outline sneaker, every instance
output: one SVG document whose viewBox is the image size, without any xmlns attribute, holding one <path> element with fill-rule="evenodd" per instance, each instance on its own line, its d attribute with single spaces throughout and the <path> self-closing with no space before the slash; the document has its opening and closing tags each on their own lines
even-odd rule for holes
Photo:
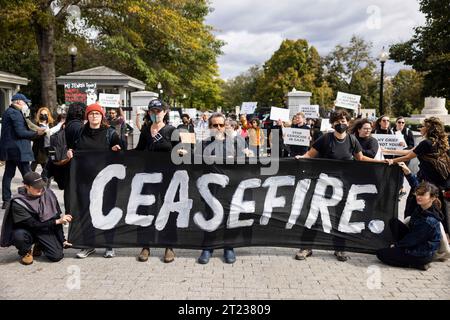
<svg viewBox="0 0 450 320">
<path fill-rule="evenodd" d="M 31 250 L 27 253 L 27 254 L 21 257 L 20 262 L 21 264 L 26 265 L 31 265 L 33 262 L 33 256 Z"/>
<path fill-rule="evenodd" d="M 34 257 L 38 257 L 42 255 L 42 251 L 41 246 L 37 243 L 35 243 L 32 250 L 32 256 Z"/>
<path fill-rule="evenodd" d="M 148 248 L 143 248 L 141 251 L 141 252 L 138 257 L 138 261 L 142 262 L 146 262 L 148 260 L 150 253 L 150 249 Z"/>
<path fill-rule="evenodd" d="M 235 254 L 233 249 L 224 249 L 224 257 L 225 263 L 229 264 L 233 264 L 236 260 Z"/>
<path fill-rule="evenodd" d="M 338 261 L 344 262 L 348 260 L 348 256 L 346 256 L 345 252 L 341 251 L 335 251 L 334 254 L 336 257 Z"/>
<path fill-rule="evenodd" d="M 86 258 L 87 257 L 96 251 L 96 249 L 94 248 L 89 248 L 87 249 L 83 249 L 79 252 L 76 255 L 77 258 L 82 259 Z"/>
<path fill-rule="evenodd" d="M 164 256 L 164 263 L 170 263 L 174 261 L 175 256 L 174 252 L 172 248 L 166 248 Z"/>
<path fill-rule="evenodd" d="M 66 249 L 72 248 L 73 245 L 66 240 L 63 242 L 63 248 Z"/>
<path fill-rule="evenodd" d="M 295 259 L 298 260 L 306 260 L 306 258 L 311 256 L 313 253 L 311 249 L 302 249 L 304 250 L 299 250 L 295 256 Z"/>
<path fill-rule="evenodd" d="M 212 255 L 212 250 L 203 250 L 200 257 L 198 259 L 198 263 L 203 264 L 207 264 L 209 261 Z"/>
<path fill-rule="evenodd" d="M 115 257 L 115 253 L 114 249 L 106 249 L 104 254 L 104 258 L 111 258 Z"/>
</svg>

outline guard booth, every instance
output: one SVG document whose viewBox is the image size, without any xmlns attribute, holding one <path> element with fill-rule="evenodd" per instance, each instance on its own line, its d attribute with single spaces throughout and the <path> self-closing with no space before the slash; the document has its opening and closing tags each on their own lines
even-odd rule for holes
<svg viewBox="0 0 450 320">
<path fill-rule="evenodd" d="M 21 86 L 28 85 L 29 81 L 28 79 L 9 73 L 0 71 L 0 119 L 5 111 L 9 106 L 11 101 L 12 96 L 16 93 L 20 91 Z"/>
</svg>

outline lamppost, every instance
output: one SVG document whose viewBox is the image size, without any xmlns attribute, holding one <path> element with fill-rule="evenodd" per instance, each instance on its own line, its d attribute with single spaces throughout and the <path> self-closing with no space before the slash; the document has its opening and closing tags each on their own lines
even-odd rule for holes
<svg viewBox="0 0 450 320">
<path fill-rule="evenodd" d="M 159 91 L 159 98 L 162 99 L 163 92 L 162 88 L 162 84 L 159 82 L 158 81 L 157 87 Z"/>
<path fill-rule="evenodd" d="M 383 97 L 384 77 L 384 66 L 385 62 L 389 59 L 389 53 L 384 50 L 384 46 L 382 50 L 382 51 L 379 55 L 379 59 L 381 63 L 381 68 L 380 87 L 380 98 L 379 107 L 380 115 L 381 117 L 384 113 L 383 106 Z"/>
<path fill-rule="evenodd" d="M 72 43 L 68 48 L 68 54 L 70 55 L 71 59 L 71 72 L 74 72 L 75 68 L 75 60 L 77 53 L 77 47 Z"/>
</svg>

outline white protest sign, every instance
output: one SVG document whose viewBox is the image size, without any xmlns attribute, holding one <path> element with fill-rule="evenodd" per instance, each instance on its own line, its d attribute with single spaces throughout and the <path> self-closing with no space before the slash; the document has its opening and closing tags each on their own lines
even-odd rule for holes
<svg viewBox="0 0 450 320">
<path fill-rule="evenodd" d="M 210 136 L 210 131 L 209 129 L 199 128 L 194 128 L 195 134 L 196 139 L 199 140 L 207 140 Z"/>
<path fill-rule="evenodd" d="M 100 93 L 99 96 L 99 104 L 104 108 L 119 108 L 120 106 L 120 102 L 121 98 L 119 94 L 108 94 Z"/>
<path fill-rule="evenodd" d="M 196 137 L 195 133 L 185 132 L 181 132 L 179 133 L 180 135 L 181 143 L 186 144 L 195 144 L 196 142 Z"/>
<path fill-rule="evenodd" d="M 321 124 L 320 131 L 323 132 L 328 132 L 332 130 L 333 130 L 331 123 L 328 121 L 331 119 L 323 119 L 321 120 Z"/>
<path fill-rule="evenodd" d="M 336 100 L 335 106 L 340 107 L 357 111 L 360 103 L 361 96 L 340 92 L 338 92 Z"/>
<path fill-rule="evenodd" d="M 310 146 L 311 136 L 310 130 L 305 129 L 287 128 L 283 128 L 283 140 L 286 145 Z"/>
<path fill-rule="evenodd" d="M 241 114 L 254 114 L 255 111 L 257 107 L 257 102 L 243 102 L 242 105 L 241 110 Z"/>
<path fill-rule="evenodd" d="M 320 117 L 319 114 L 319 105 L 300 105 L 300 112 L 304 113 L 306 118 L 316 119 Z"/>
<path fill-rule="evenodd" d="M 288 109 L 273 107 L 271 107 L 270 118 L 270 120 L 274 120 L 276 121 L 281 120 L 286 122 L 290 120 L 289 116 L 290 110 Z"/>
<path fill-rule="evenodd" d="M 182 112 L 189 115 L 191 119 L 196 119 L 197 115 L 197 109 L 193 108 L 185 108 L 187 109 L 182 109 Z"/>
<path fill-rule="evenodd" d="M 401 135 L 379 134 L 375 134 L 371 135 L 378 141 L 380 147 L 387 150 L 402 150 L 405 148 L 406 144 L 403 136 Z M 403 145 L 399 144 L 403 143 Z"/>
</svg>

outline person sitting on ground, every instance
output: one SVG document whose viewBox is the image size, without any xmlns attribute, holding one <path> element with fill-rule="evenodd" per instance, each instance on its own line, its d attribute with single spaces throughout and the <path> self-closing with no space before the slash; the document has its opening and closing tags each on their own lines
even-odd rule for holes
<svg viewBox="0 0 450 320">
<path fill-rule="evenodd" d="M 45 256 L 52 262 L 58 262 L 63 258 L 64 236 L 62 225 L 72 221 L 72 215 L 64 215 L 60 218 L 61 210 L 55 194 L 52 190 L 45 188 L 46 183 L 38 173 L 34 172 L 29 172 L 23 177 L 24 188 L 19 188 L 19 194 L 11 199 L 11 204 L 4 216 L 1 240 L 1 246 L 6 247 L 11 245 L 15 245 L 21 258 L 20 262 L 25 265 L 29 265 L 33 263 L 33 256 L 39 256 L 42 250 Z"/>
<path fill-rule="evenodd" d="M 428 182 L 423 182 L 419 185 L 417 179 L 404 163 L 399 163 L 403 170 L 408 181 L 415 192 L 417 204 L 412 213 L 408 213 L 411 217 L 408 226 L 397 219 L 393 219 L 390 223 L 390 225 L 395 243 L 391 247 L 378 250 L 377 255 L 378 259 L 384 263 L 393 266 L 414 268 L 424 270 L 428 269 L 435 253 L 440 248 L 441 234 L 440 224 L 442 220 L 441 204 L 439 198 L 439 188 Z"/>
</svg>

